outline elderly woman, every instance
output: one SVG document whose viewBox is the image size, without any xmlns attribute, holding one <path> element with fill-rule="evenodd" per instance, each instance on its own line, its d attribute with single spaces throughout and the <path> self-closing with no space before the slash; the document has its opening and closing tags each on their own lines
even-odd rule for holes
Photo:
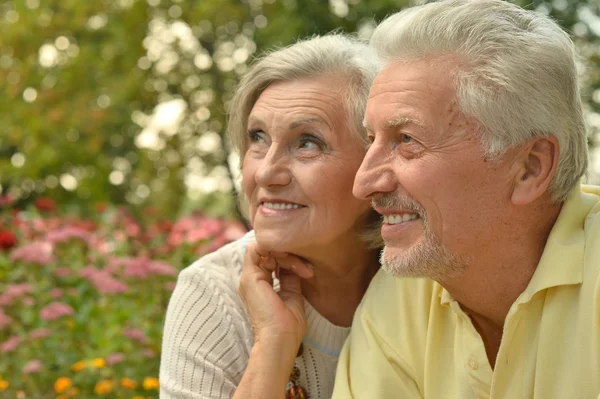
<svg viewBox="0 0 600 399">
<path fill-rule="evenodd" d="M 307 40 L 268 54 L 253 66 L 245 76 L 230 104 L 229 135 L 234 148 L 243 156 L 242 179 L 247 212 L 254 229 L 239 240 L 203 257 L 181 273 L 168 308 L 164 333 L 160 377 L 162 398 L 271 398 L 293 397 L 327 398 L 331 396 L 338 355 L 347 336 L 354 312 L 378 266 L 379 222 L 368 201 L 357 200 L 352 195 L 354 176 L 364 156 L 367 142 L 362 123 L 364 109 L 370 85 L 378 70 L 378 59 L 365 44 L 340 33 Z"/>
</svg>

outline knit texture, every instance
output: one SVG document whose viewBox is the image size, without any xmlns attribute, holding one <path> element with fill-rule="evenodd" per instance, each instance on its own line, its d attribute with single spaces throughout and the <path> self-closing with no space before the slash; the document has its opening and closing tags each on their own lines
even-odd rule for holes
<svg viewBox="0 0 600 399">
<path fill-rule="evenodd" d="M 167 310 L 164 330 L 160 371 L 160 397 L 164 399 L 177 398 L 231 398 L 244 373 L 253 343 L 253 334 L 247 312 L 237 292 L 237 288 L 242 270 L 246 243 L 254 241 L 254 235 L 251 231 L 241 239 L 203 257 L 181 272 Z M 306 388 L 311 399 L 331 397 L 339 353 L 351 328 L 335 326 L 318 313 L 309 303 L 305 302 L 308 329 L 303 343 L 304 353 L 294 361 L 301 373 L 300 384 Z"/>
</svg>

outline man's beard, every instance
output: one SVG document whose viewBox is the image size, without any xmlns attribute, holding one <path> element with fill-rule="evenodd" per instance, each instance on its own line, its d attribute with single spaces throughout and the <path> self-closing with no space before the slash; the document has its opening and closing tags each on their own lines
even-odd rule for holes
<svg viewBox="0 0 600 399">
<path fill-rule="evenodd" d="M 424 236 L 403 253 L 394 253 L 386 245 L 380 257 L 380 261 L 384 270 L 398 277 L 427 277 L 437 281 L 460 274 L 470 263 L 467 259 L 453 252 L 442 243 L 432 230 L 428 222 L 427 214 L 422 206 L 414 200 L 390 194 L 376 198 L 372 202 L 374 207 L 381 209 L 389 208 L 396 209 L 400 208 L 409 210 L 418 214 L 424 225 Z"/>
</svg>

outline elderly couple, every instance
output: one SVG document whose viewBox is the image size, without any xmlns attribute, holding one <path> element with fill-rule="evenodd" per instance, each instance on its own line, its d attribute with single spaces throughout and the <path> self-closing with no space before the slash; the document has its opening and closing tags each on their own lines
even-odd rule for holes
<svg viewBox="0 0 600 399">
<path fill-rule="evenodd" d="M 448 0 L 407 9 L 391 16 L 376 28 L 369 46 L 339 34 L 314 38 L 268 54 L 250 69 L 231 102 L 229 132 L 233 145 L 243 156 L 243 188 L 253 232 L 194 263 L 181 273 L 167 312 L 160 377 L 162 398 L 412 398 L 600 399 L 600 188 L 579 183 L 587 168 L 586 136 L 576 73 L 575 52 L 570 38 L 551 19 L 500 0 Z"/>
</svg>

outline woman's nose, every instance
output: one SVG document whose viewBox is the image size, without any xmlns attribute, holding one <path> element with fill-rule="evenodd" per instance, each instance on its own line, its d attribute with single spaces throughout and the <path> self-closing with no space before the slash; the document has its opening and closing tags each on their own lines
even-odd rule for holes
<svg viewBox="0 0 600 399">
<path fill-rule="evenodd" d="M 291 182 L 290 163 L 290 159 L 284 152 L 273 146 L 271 146 L 265 157 L 261 160 L 261 164 L 258 168 L 255 177 L 257 184 L 264 187 L 277 186 L 286 186 Z"/>
</svg>

